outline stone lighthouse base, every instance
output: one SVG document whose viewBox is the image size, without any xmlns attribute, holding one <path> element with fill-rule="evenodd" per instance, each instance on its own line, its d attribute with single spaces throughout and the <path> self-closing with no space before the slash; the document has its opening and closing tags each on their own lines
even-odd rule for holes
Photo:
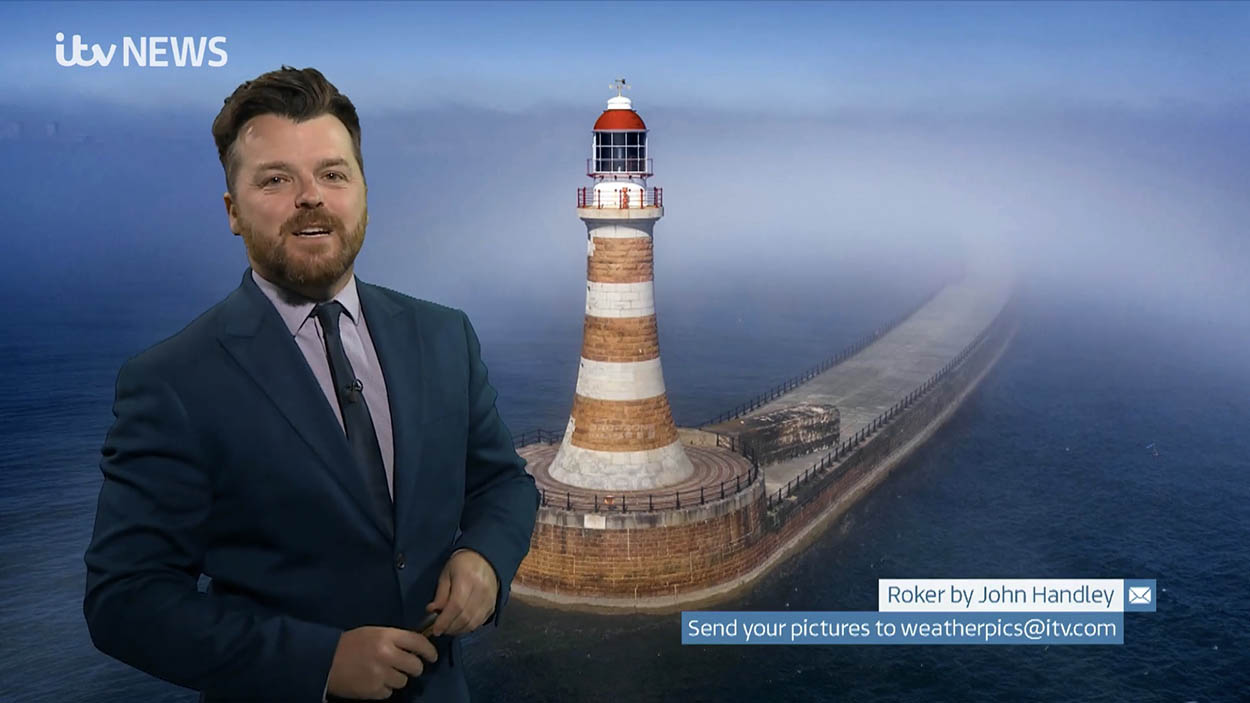
<svg viewBox="0 0 1250 703">
<path fill-rule="evenodd" d="M 762 537 L 766 500 L 763 477 L 745 457 L 716 445 L 716 434 L 682 428 L 681 439 L 695 472 L 680 483 L 648 490 L 604 492 L 564 484 L 549 476 L 548 469 L 559 445 L 533 444 L 519 449 L 543 496 L 529 553 L 513 580 L 513 593 L 521 598 L 559 603 L 563 599 L 612 602 L 611 610 L 632 599 L 651 599 L 702 590 L 713 584 L 731 581 L 755 567 L 752 545 Z"/>
</svg>

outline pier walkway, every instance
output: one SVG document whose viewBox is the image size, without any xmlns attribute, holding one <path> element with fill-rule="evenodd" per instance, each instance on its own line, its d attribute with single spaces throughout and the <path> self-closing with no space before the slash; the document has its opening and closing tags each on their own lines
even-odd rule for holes
<svg viewBox="0 0 1250 703">
<path fill-rule="evenodd" d="M 792 391 L 744 415 L 751 417 L 806 403 L 836 404 L 840 412 L 842 440 L 851 436 L 923 383 L 957 355 L 991 322 L 1006 303 L 1011 292 L 1008 279 L 971 274 L 963 279 L 947 286 L 915 313 L 854 356 L 818 375 Z M 771 494 L 808 469 L 826 451 L 820 451 L 797 457 L 764 467 L 766 491 Z"/>
</svg>

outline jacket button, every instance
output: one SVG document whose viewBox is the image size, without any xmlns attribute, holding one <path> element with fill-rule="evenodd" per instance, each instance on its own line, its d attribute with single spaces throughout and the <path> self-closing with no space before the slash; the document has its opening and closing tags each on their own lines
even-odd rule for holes
<svg viewBox="0 0 1250 703">
<path fill-rule="evenodd" d="M 405 566 L 405 555 L 401 552 L 396 555 L 395 564 L 396 568 L 402 570 Z"/>
</svg>

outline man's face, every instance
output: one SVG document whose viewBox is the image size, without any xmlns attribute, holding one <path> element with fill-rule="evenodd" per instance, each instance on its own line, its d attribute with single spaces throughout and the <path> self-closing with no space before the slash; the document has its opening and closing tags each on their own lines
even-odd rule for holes
<svg viewBox="0 0 1250 703">
<path fill-rule="evenodd" d="M 312 297 L 335 293 L 349 278 L 352 264 L 363 243 L 367 221 L 366 191 L 347 128 L 334 116 L 324 115 L 299 123 L 285 117 L 269 114 L 250 119 L 239 132 L 235 146 L 239 163 L 234 182 L 235 195 L 224 195 L 232 231 L 244 237 L 249 259 L 254 269 L 269 281 Z"/>
</svg>

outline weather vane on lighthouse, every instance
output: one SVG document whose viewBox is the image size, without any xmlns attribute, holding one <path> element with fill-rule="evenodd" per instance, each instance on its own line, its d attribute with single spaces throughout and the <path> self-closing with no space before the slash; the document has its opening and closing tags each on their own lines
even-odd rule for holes
<svg viewBox="0 0 1250 703">
<path fill-rule="evenodd" d="M 624 77 L 616 79 L 609 87 L 617 91 L 617 97 L 621 97 L 621 90 L 627 90 L 631 87 L 628 86 Z"/>
</svg>

